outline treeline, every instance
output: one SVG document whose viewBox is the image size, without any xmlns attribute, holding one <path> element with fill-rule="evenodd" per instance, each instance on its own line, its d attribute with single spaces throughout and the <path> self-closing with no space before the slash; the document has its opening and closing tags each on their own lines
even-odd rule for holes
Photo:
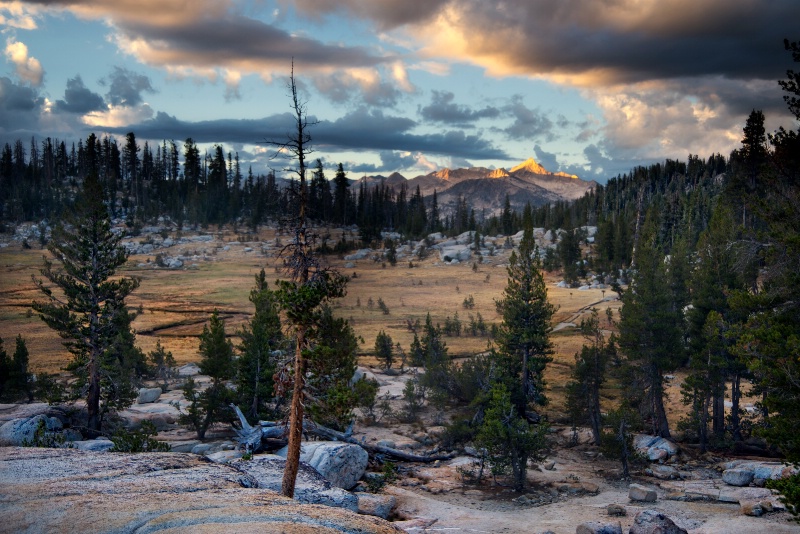
<svg viewBox="0 0 800 534">
<path fill-rule="evenodd" d="M 237 153 L 225 152 L 219 144 L 204 154 L 190 137 L 179 147 L 175 141 L 163 141 L 160 145 L 140 144 L 131 131 L 120 145 L 114 137 L 93 135 L 70 145 L 62 140 L 47 138 L 38 143 L 33 139 L 27 144 L 21 140 L 5 144 L 0 155 L 0 224 L 59 219 L 74 201 L 84 176 L 94 175 L 103 187 L 112 218 L 125 218 L 133 233 L 145 224 L 165 215 L 182 227 L 233 224 L 253 228 L 297 213 L 299 181 L 279 177 L 272 171 L 265 175 L 243 170 Z M 457 233 L 477 229 L 476 215 L 462 198 L 451 216 L 441 216 L 435 193 L 427 202 L 418 189 L 411 191 L 403 184 L 398 190 L 381 184 L 370 186 L 361 181 L 356 187 L 339 163 L 330 180 L 321 161 L 317 160 L 308 183 L 308 218 L 315 223 L 345 226 L 359 225 L 363 242 L 377 240 L 384 229 L 416 238 L 438 231 Z M 514 223 L 510 207 L 506 206 L 502 223 L 489 221 L 488 226 L 499 231 L 517 229 L 519 222 Z"/>
<path fill-rule="evenodd" d="M 603 337 L 597 313 L 581 325 L 587 343 L 577 355 L 568 404 L 575 423 L 591 425 L 596 443 L 602 443 L 601 421 L 611 422 L 620 429 L 638 426 L 666 438 L 677 427 L 704 452 L 709 448 L 730 448 L 744 452 L 760 440 L 794 464 L 800 461 L 800 450 L 796 436 L 800 415 L 800 212 L 800 132 L 781 128 L 767 135 L 764 113 L 754 109 L 745 122 L 740 149 L 733 151 L 725 164 L 718 156 L 704 162 L 691 157 L 688 165 L 674 164 L 671 170 L 656 166 L 621 177 L 574 204 L 551 208 L 551 216 L 563 217 L 563 226 L 596 221 L 599 228 L 625 217 L 634 235 L 630 253 L 630 286 L 621 290 L 623 305 L 617 322 L 609 314 L 607 328 L 616 323 L 618 335 Z M 668 421 L 665 403 L 667 384 L 679 369 L 688 375 L 681 385 L 682 400 L 690 409 L 682 421 Z M 767 484 L 783 492 L 794 512 L 800 511 L 800 474 Z M 781 81 L 791 113 L 800 121 L 800 74 L 789 70 L 790 81 Z M 604 420 L 600 391 L 612 376 L 621 386 L 617 406 Z M 796 62 L 800 62 L 800 44 L 786 43 Z M 756 400 L 746 409 L 743 402 L 746 393 Z M 597 256 L 603 257 L 602 237 L 598 238 Z M 636 188 L 616 187 L 632 180 Z"/>
</svg>

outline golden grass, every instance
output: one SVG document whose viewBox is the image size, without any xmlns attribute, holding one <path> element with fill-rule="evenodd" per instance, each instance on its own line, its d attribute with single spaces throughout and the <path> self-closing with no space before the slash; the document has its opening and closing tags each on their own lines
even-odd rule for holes
<svg viewBox="0 0 800 534">
<path fill-rule="evenodd" d="M 495 300 L 501 298 L 506 282 L 505 256 L 491 257 L 474 272 L 471 264 L 442 265 L 434 252 L 428 259 L 420 262 L 413 258 L 414 268 L 408 268 L 408 259 L 400 260 L 394 267 L 369 260 L 359 260 L 353 268 L 345 268 L 346 261 L 336 256 L 323 257 L 330 266 L 351 277 L 346 296 L 334 304 L 335 313 L 350 320 L 357 335 L 363 339 L 358 353 L 363 365 L 377 365 L 373 354 L 374 340 L 380 330 L 384 330 L 407 351 L 414 335 L 407 327 L 407 321 L 424 323 L 426 314 L 430 313 L 434 323 L 443 324 L 446 317 L 457 313 L 463 325 L 468 324 L 470 315 L 480 313 L 487 324 L 498 322 Z M 232 337 L 253 310 L 248 298 L 256 274 L 263 268 L 271 281 L 280 276 L 276 273 L 277 257 L 260 254 L 260 242 L 233 244 L 227 252 L 217 242 L 175 246 L 168 251 L 169 255 L 197 253 L 209 257 L 210 261 L 199 260 L 195 269 L 168 270 L 137 266 L 153 260 L 155 255 L 131 257 L 122 274 L 141 278 L 141 286 L 128 300 L 132 308 L 142 310 L 134 322 L 138 343 L 144 351 L 151 351 L 158 341 L 174 355 L 178 365 L 198 360 L 198 336 L 215 307 L 226 320 L 226 330 Z M 61 344 L 61 339 L 30 312 L 30 302 L 39 297 L 30 277 L 41 267 L 43 251 L 22 249 L 13 245 L 0 250 L 0 334 L 7 350 L 13 350 L 13 340 L 19 332 L 29 342 L 31 371 L 58 372 L 71 358 Z M 597 307 L 604 325 L 606 307 L 610 307 L 618 318 L 619 302 L 612 291 L 566 289 L 554 287 L 559 278 L 547 275 L 549 300 L 558 307 L 553 321 L 578 324 L 592 306 Z M 552 335 L 556 353 L 545 374 L 549 389 L 550 410 L 555 416 L 564 412 L 564 387 L 583 340 L 576 327 L 565 327 Z M 463 335 L 459 337 L 444 337 L 452 357 L 469 357 L 486 349 L 488 338 Z M 668 407 L 674 414 L 684 410 L 673 386 Z M 276 232 L 265 229 L 259 236 L 260 240 L 275 243 Z M 466 310 L 462 303 L 471 295 L 475 300 L 475 309 Z M 391 312 L 384 315 L 376 303 L 381 297 Z M 221 238 L 228 243 L 237 239 L 231 232 L 222 232 Z M 605 390 L 609 398 L 614 396 L 614 387 Z M 243 252 L 245 245 L 253 248 L 253 252 Z M 331 235 L 332 243 L 339 235 Z M 277 236 L 286 243 L 287 237 Z"/>
</svg>

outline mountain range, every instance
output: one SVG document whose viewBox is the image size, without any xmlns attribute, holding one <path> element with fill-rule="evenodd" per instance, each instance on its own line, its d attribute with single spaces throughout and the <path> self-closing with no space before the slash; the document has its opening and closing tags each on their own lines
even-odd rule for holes
<svg viewBox="0 0 800 534">
<path fill-rule="evenodd" d="M 470 206 L 477 211 L 484 210 L 488 213 L 496 212 L 502 209 L 507 195 L 512 208 L 520 209 L 528 203 L 535 207 L 561 200 L 573 200 L 579 198 L 598 184 L 594 181 L 585 181 L 576 176 L 560 172 L 550 172 L 530 157 L 525 161 L 509 170 L 478 167 L 451 169 L 447 168 L 409 179 L 397 172 L 387 176 L 364 176 L 358 182 L 372 186 L 381 184 L 398 189 L 405 182 L 411 195 L 418 186 L 423 197 L 431 197 L 435 190 L 439 205 L 445 209 L 449 206 L 454 206 L 460 197 L 466 198 Z"/>
</svg>

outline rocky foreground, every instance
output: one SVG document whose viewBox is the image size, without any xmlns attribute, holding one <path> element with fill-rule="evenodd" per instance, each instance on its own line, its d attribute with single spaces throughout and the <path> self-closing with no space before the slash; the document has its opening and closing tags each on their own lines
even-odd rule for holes
<svg viewBox="0 0 800 534">
<path fill-rule="evenodd" d="M 232 465 L 212 463 L 197 455 L 181 453 L 157 453 L 137 454 L 98 452 L 62 449 L 3 447 L 0 452 L 0 532 L 16 533 L 33 532 L 117 533 L 180 532 L 255 532 L 380 534 L 402 532 L 399 528 L 384 520 L 329 506 L 301 504 L 262 487 L 256 459 L 249 462 L 247 472 Z"/>
</svg>

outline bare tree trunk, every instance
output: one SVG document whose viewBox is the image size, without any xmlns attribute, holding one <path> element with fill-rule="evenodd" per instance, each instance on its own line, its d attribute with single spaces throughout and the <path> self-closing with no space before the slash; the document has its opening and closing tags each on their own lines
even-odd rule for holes
<svg viewBox="0 0 800 534">
<path fill-rule="evenodd" d="M 289 437 L 285 468 L 282 481 L 281 494 L 293 499 L 300 458 L 302 435 L 302 424 L 304 415 L 303 394 L 305 383 L 305 362 L 302 354 L 302 350 L 305 339 L 305 326 L 300 326 L 297 331 L 296 338 L 297 343 L 295 355 L 294 370 L 294 382 L 290 414 Z"/>
<path fill-rule="evenodd" d="M 741 374 L 737 372 L 734 377 L 731 388 L 731 400 L 732 404 L 731 411 L 731 416 L 732 436 L 735 442 L 742 441 L 741 428 L 740 406 L 741 390 Z"/>
<path fill-rule="evenodd" d="M 721 438 L 724 435 L 725 429 L 724 391 L 724 386 L 721 391 L 715 393 L 713 401 L 712 428 L 712 432 L 717 438 Z"/>
<path fill-rule="evenodd" d="M 623 471 L 623 478 L 629 478 L 629 468 L 628 461 L 629 455 L 627 439 L 627 427 L 626 422 L 623 417 L 620 423 L 618 438 L 621 444 L 621 460 Z"/>
<path fill-rule="evenodd" d="M 523 350 L 522 375 L 522 385 L 523 397 L 526 407 L 527 405 L 530 393 L 530 389 L 528 367 L 528 349 Z"/>
<path fill-rule="evenodd" d="M 703 453 L 707 452 L 708 434 L 708 412 L 711 396 L 707 393 L 706 393 L 703 400 L 701 413 L 699 415 L 699 426 L 700 452 Z"/>
<path fill-rule="evenodd" d="M 664 438 L 670 438 L 670 433 L 666 413 L 663 400 L 663 384 L 661 383 L 660 374 L 656 377 L 654 377 L 653 392 L 653 404 L 654 412 L 653 416 L 655 429 L 658 435 Z"/>
<path fill-rule="evenodd" d="M 100 395 L 100 388 L 99 365 L 98 356 L 93 353 L 90 357 L 88 372 L 89 378 L 89 388 L 87 396 L 87 408 L 89 437 L 93 438 L 99 435 L 101 424 L 99 411 Z"/>
</svg>

